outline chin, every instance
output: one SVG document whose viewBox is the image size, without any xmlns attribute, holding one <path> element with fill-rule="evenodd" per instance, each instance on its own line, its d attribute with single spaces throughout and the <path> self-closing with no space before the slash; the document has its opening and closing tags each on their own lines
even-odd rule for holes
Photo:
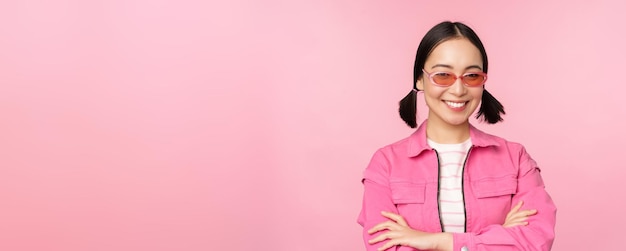
<svg viewBox="0 0 626 251">
<path fill-rule="evenodd" d="M 463 118 L 465 119 L 447 119 L 444 121 L 450 125 L 455 126 L 465 125 L 464 124 L 468 123 L 468 118 Z"/>
</svg>

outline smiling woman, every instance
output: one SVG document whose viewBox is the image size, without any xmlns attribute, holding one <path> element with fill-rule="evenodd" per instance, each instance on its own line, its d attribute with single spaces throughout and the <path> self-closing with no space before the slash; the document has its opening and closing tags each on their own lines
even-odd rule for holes
<svg viewBox="0 0 626 251">
<path fill-rule="evenodd" d="M 368 250 L 416 250 L 550 250 L 554 240 L 556 208 L 551 198 L 545 190 L 539 169 L 522 145 L 480 131 L 469 123 L 470 116 L 478 109 L 477 117 L 491 124 L 502 121 L 503 107 L 484 87 L 487 80 L 488 61 L 485 50 L 480 40 L 471 28 L 461 23 L 443 22 L 433 27 L 424 37 L 418 48 L 415 62 L 413 90 L 400 102 L 400 116 L 412 128 L 416 127 L 416 106 L 417 92 L 422 92 L 429 110 L 428 118 L 410 137 L 378 149 L 364 173 L 363 182 L 365 189 L 362 209 L 358 221 L 364 228 L 363 236 Z"/>
</svg>

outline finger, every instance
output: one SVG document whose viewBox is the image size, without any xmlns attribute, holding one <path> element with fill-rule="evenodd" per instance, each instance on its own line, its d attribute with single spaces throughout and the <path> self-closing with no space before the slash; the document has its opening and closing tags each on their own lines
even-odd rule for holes
<svg viewBox="0 0 626 251">
<path fill-rule="evenodd" d="M 521 223 L 527 222 L 527 221 L 531 215 L 536 214 L 536 210 L 523 210 L 525 211 L 520 211 L 516 213 L 512 214 L 507 217 L 503 226 L 508 227 L 515 226 L 513 225 L 518 225 Z M 528 223 L 524 224 L 522 225 L 528 225 L 526 224 Z"/>
<path fill-rule="evenodd" d="M 408 226 L 407 222 L 405 220 L 401 215 L 390 212 L 382 211 L 381 214 L 386 217 L 396 222 L 400 225 L 404 226 Z"/>
<path fill-rule="evenodd" d="M 387 229 L 387 230 L 391 230 L 394 225 L 396 225 L 396 223 L 392 221 L 387 221 L 376 225 L 370 229 L 368 231 L 369 234 L 372 234 L 379 231 Z"/>
<path fill-rule="evenodd" d="M 504 224 L 503 227 L 508 228 L 518 226 L 527 226 L 528 224 L 528 222 L 526 221 L 521 221 L 523 222 L 518 222 L 508 223 Z"/>
<path fill-rule="evenodd" d="M 524 212 L 525 212 L 527 216 L 529 216 L 537 214 L 538 211 L 536 209 L 532 209 L 530 210 L 524 210 Z"/>
<path fill-rule="evenodd" d="M 389 238 L 389 235 L 386 233 L 382 234 L 381 234 L 378 236 L 369 240 L 368 243 L 373 244 L 383 241 Z"/>
<path fill-rule="evenodd" d="M 397 245 L 398 245 L 396 240 L 390 240 L 381 247 L 377 249 L 379 250 L 377 251 L 381 251 L 386 250 Z"/>
<path fill-rule="evenodd" d="M 514 217 L 507 219 L 503 225 L 507 224 L 511 224 L 512 223 L 526 221 L 528 220 L 528 216 L 524 216 L 520 215 L 521 216 Z"/>
<path fill-rule="evenodd" d="M 520 211 L 513 213 L 509 213 L 506 218 L 507 220 L 510 219 L 521 217 L 524 217 L 531 216 L 537 213 L 537 210 L 533 210 L 535 209 L 531 210 L 526 210 Z"/>
<path fill-rule="evenodd" d="M 525 216 L 519 216 L 519 217 L 508 219 L 507 219 L 503 225 L 503 226 L 508 227 L 522 223 L 527 222 L 529 217 Z"/>
<path fill-rule="evenodd" d="M 388 222 L 385 222 L 378 224 L 373 227 L 372 228 L 368 230 L 368 234 L 372 234 L 382 230 L 387 229 Z"/>
<path fill-rule="evenodd" d="M 528 217 L 520 217 L 512 219 L 511 219 L 506 222 L 507 223 L 512 223 L 526 221 L 528 220 Z"/>
<path fill-rule="evenodd" d="M 518 221 L 522 219 L 528 219 L 528 217 L 532 216 L 525 212 L 519 212 L 506 218 L 505 222 L 511 222 Z"/>
<path fill-rule="evenodd" d="M 537 210 L 523 210 L 525 211 L 520 211 L 511 215 L 507 217 L 507 220 L 512 219 L 514 219 L 522 217 L 528 217 L 536 214 L 537 212 Z"/>
<path fill-rule="evenodd" d="M 528 218 L 522 218 L 518 219 L 510 221 L 504 222 L 506 223 L 502 225 L 504 226 L 510 226 L 515 225 L 524 224 L 528 222 Z"/>
<path fill-rule="evenodd" d="M 527 210 L 519 211 L 518 214 L 521 215 L 526 216 L 524 217 L 535 215 L 537 212 L 538 211 L 533 209 L 531 210 Z"/>
<path fill-rule="evenodd" d="M 505 222 L 510 222 L 524 220 L 524 221 L 526 220 L 537 213 L 537 210 L 525 210 L 517 213 L 508 218 L 507 218 Z"/>
<path fill-rule="evenodd" d="M 507 217 L 512 214 L 517 212 L 521 207 L 523 205 L 523 201 L 519 201 L 511 210 L 507 215 Z"/>
</svg>

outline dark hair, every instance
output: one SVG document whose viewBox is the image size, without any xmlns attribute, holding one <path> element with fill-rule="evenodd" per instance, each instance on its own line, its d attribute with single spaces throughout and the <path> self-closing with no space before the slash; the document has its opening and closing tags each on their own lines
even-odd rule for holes
<svg viewBox="0 0 626 251">
<path fill-rule="evenodd" d="M 416 118 L 416 107 L 417 91 L 416 82 L 423 74 L 422 70 L 427 59 L 435 47 L 443 42 L 453 38 L 466 38 L 479 49 L 483 62 L 483 70 L 486 74 L 488 70 L 488 61 L 486 52 L 482 43 L 477 35 L 471 28 L 464 24 L 459 22 L 454 22 L 446 21 L 436 25 L 427 32 L 420 43 L 417 50 L 414 67 L 413 82 L 413 90 L 399 102 L 399 109 L 400 117 L 412 128 L 417 127 Z M 503 120 L 500 114 L 505 114 L 502 104 L 497 100 L 486 90 L 484 90 L 481 101 L 481 105 L 475 118 L 481 118 L 490 124 L 494 124 Z"/>
</svg>

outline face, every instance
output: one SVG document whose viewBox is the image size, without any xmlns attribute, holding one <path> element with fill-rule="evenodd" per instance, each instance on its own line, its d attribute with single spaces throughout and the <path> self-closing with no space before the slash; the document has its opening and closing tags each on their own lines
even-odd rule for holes
<svg viewBox="0 0 626 251">
<path fill-rule="evenodd" d="M 466 125 L 469 118 L 480 104 L 483 92 L 483 86 L 471 87 L 466 86 L 459 77 L 451 86 L 444 87 L 434 84 L 425 72 L 417 82 L 418 89 L 423 90 L 426 103 L 429 108 L 429 124 L 434 124 L 452 126 Z M 481 54 L 477 47 L 464 37 L 457 39 L 450 39 L 436 46 L 425 62 L 424 70 L 429 73 L 438 72 L 449 72 L 459 76 L 467 73 L 478 72 L 482 72 L 483 64 Z"/>
</svg>

